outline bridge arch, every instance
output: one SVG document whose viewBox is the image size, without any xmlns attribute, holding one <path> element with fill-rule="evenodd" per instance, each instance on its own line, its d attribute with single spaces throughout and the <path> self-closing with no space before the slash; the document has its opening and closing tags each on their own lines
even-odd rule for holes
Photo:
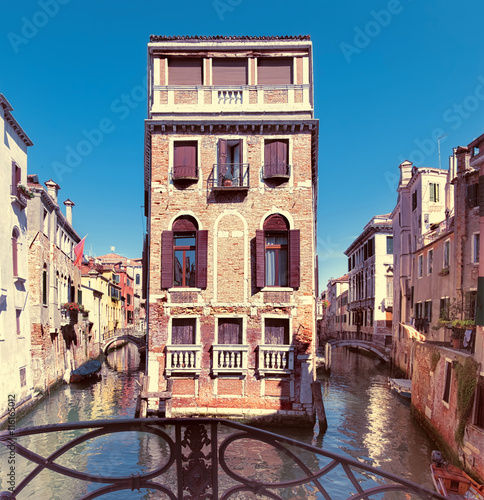
<svg viewBox="0 0 484 500">
<path fill-rule="evenodd" d="M 105 356 L 108 354 L 108 348 L 114 343 L 118 341 L 122 341 L 124 340 L 129 342 L 135 345 L 140 352 L 146 348 L 146 336 L 139 337 L 137 336 L 126 334 L 122 334 L 120 335 L 111 337 L 103 342 L 102 346 L 102 350 Z"/>
<path fill-rule="evenodd" d="M 332 348 L 343 347 L 351 347 L 364 350 L 371 352 L 377 356 L 377 357 L 386 362 L 390 362 L 390 357 L 385 348 L 372 342 L 367 341 L 355 340 L 333 340 L 328 342 Z"/>
</svg>

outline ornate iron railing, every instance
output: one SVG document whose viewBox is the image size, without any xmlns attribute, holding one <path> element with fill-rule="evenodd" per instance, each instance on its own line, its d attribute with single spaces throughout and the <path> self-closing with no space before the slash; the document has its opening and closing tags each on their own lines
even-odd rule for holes
<svg viewBox="0 0 484 500">
<path fill-rule="evenodd" d="M 58 424 L 6 431 L 0 433 L 0 443 L 37 465 L 0 495 L 0 499 L 19 499 L 39 474 L 47 470 L 62 476 L 62 482 L 71 477 L 83 483 L 83 489 L 70 489 L 69 499 L 75 499 L 74 491 L 81 491 L 76 498 L 90 500 L 112 492 L 126 490 L 149 490 L 163 493 L 162 498 L 200 500 L 251 498 L 256 495 L 274 499 L 290 499 L 294 498 L 350 500 L 381 498 L 389 492 L 400 492 L 405 495 L 397 498 L 445 499 L 444 497 L 408 480 L 365 464 L 283 436 L 222 419 L 149 419 L 108 420 Z M 114 476 L 111 470 L 117 468 L 113 461 L 103 457 L 100 466 L 93 467 L 95 474 L 87 470 L 87 460 L 83 467 L 76 468 L 58 463 L 63 455 L 81 445 L 80 455 L 90 455 L 87 442 L 110 434 L 123 432 L 147 433 L 157 441 L 158 449 L 164 452 L 157 463 L 144 465 L 152 470 L 133 473 L 129 476 Z M 23 436 L 32 447 L 34 435 L 47 435 L 57 433 L 55 441 L 59 447 L 47 456 L 43 456 L 21 444 Z M 126 458 L 129 450 L 117 449 L 121 457 Z M 108 452 L 116 448 L 110 444 Z M 98 483 L 104 486 L 93 489 Z M 106 468 L 109 475 L 102 475 Z"/>
</svg>

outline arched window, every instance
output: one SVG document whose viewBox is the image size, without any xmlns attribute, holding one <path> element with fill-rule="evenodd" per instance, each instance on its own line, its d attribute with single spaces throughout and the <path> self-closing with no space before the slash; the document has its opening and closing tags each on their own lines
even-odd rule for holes
<svg viewBox="0 0 484 500">
<path fill-rule="evenodd" d="M 12 254 L 13 272 L 13 276 L 16 277 L 19 275 L 18 262 L 18 239 L 20 234 L 18 229 L 14 228 L 12 232 Z"/>
<path fill-rule="evenodd" d="M 191 287 L 206 288 L 207 284 L 207 249 L 208 231 L 198 229 L 197 221 L 193 218 L 189 216 L 182 216 L 175 220 L 171 231 L 165 231 L 162 233 L 161 280 L 161 288 L 182 287 Z"/>
<path fill-rule="evenodd" d="M 260 288 L 265 287 L 287 287 L 298 288 L 300 284 L 300 230 L 290 230 L 288 221 L 281 215 L 275 214 L 268 217 L 264 222 L 263 229 L 256 231 L 256 286 Z"/>
<path fill-rule="evenodd" d="M 42 278 L 42 304 L 47 305 L 48 296 L 47 293 L 47 287 L 48 283 L 47 274 L 47 266 L 45 263 L 43 267 Z"/>
</svg>

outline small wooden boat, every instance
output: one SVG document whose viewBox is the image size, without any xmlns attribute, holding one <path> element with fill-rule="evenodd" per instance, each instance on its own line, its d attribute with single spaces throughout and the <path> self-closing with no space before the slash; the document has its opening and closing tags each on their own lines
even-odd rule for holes
<svg viewBox="0 0 484 500">
<path fill-rule="evenodd" d="M 88 382 L 96 378 L 100 370 L 102 365 L 100 361 L 96 360 L 90 360 L 71 372 L 70 379 L 70 383 Z"/>
<path fill-rule="evenodd" d="M 411 398 L 412 384 L 411 380 L 405 379 L 395 379 L 389 378 L 388 383 L 391 389 L 396 391 L 400 395 L 406 398 Z"/>
<path fill-rule="evenodd" d="M 473 500 L 484 500 L 484 485 L 480 485 L 459 468 L 453 465 L 445 463 L 440 452 L 435 449 L 432 453 L 431 474 L 436 491 L 447 498 L 455 500 L 460 500 L 464 499 Z"/>
</svg>

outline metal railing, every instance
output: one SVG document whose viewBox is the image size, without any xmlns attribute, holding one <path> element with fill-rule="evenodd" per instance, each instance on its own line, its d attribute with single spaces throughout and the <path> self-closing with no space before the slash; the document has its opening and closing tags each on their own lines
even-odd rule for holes
<svg viewBox="0 0 484 500">
<path fill-rule="evenodd" d="M 249 189 L 249 163 L 220 163 L 218 164 L 214 164 L 211 174 L 209 178 L 209 182 L 212 186 L 212 188 L 229 190 L 238 189 Z"/>
<path fill-rule="evenodd" d="M 181 180 L 197 180 L 198 178 L 199 167 L 197 166 L 176 165 L 173 167 L 172 178 L 174 181 Z"/>
<path fill-rule="evenodd" d="M 70 499 L 91 500 L 112 492 L 127 490 L 152 490 L 163 493 L 163 498 L 200 500 L 209 499 L 251 498 L 255 495 L 276 499 L 293 498 L 368 500 L 377 496 L 381 498 L 389 492 L 401 492 L 405 495 L 398 498 L 444 499 L 445 497 L 406 479 L 360 462 L 283 436 L 222 419 L 189 418 L 165 419 L 144 419 L 108 420 L 58 424 L 4 431 L 0 435 L 0 443 L 37 465 L 21 478 L 17 476 L 13 486 L 0 494 L 1 499 L 16 499 L 22 492 L 34 489 L 33 481 L 41 473 L 50 473 L 51 483 L 65 483 L 70 477 L 78 481 L 70 491 Z M 102 442 L 108 456 L 114 445 L 107 435 L 119 433 L 140 433 L 135 435 L 141 441 L 141 434 L 157 448 L 157 455 L 144 455 L 141 473 L 136 459 L 133 463 L 127 458 L 130 453 L 137 453 L 141 461 L 141 449 L 119 449 L 121 464 L 103 458 L 103 448 L 98 456 L 99 465 L 89 467 L 89 460 L 78 466 L 71 460 L 67 461 L 63 455 L 73 449 L 75 459 L 77 446 L 81 455 L 90 457 L 89 447 Z M 39 441 L 56 433 L 56 449 L 46 457 L 31 448 Z M 128 476 L 114 475 L 121 465 L 125 471 L 129 462 L 135 470 Z"/>
<path fill-rule="evenodd" d="M 291 170 L 291 165 L 284 163 L 276 163 L 272 164 L 264 164 L 263 169 L 263 174 L 265 179 L 276 178 L 289 178 Z"/>
<path fill-rule="evenodd" d="M 418 238 L 417 239 L 417 249 L 418 249 L 431 243 L 446 233 L 453 229 L 454 225 L 454 217 L 452 216 L 440 222 L 436 228 L 429 231 Z"/>
</svg>

